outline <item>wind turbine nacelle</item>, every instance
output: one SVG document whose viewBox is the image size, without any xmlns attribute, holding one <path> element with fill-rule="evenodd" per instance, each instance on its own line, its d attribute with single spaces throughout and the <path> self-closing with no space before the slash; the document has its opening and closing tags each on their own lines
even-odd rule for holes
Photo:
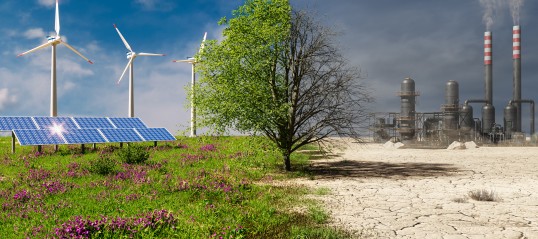
<svg viewBox="0 0 538 239">
<path fill-rule="evenodd" d="M 136 56 L 136 53 L 132 52 L 127 52 L 126 54 L 126 58 L 129 59 L 130 59 L 134 56 Z"/>
<path fill-rule="evenodd" d="M 56 38 L 58 37 L 52 36 L 47 36 L 47 37 L 48 42 L 52 42 L 58 39 Z"/>
</svg>

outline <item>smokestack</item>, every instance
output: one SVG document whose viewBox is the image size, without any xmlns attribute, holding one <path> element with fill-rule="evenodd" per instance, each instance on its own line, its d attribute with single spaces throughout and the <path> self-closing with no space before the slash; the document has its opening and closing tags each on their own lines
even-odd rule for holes
<svg viewBox="0 0 538 239">
<path fill-rule="evenodd" d="M 522 117 L 521 102 L 519 102 L 521 99 L 521 30 L 519 25 L 515 25 L 517 26 L 513 26 L 513 99 L 518 103 L 515 103 L 516 111 L 516 120 L 515 124 L 517 133 L 522 131 L 521 127 Z"/>
<path fill-rule="evenodd" d="M 488 102 L 486 103 L 492 105 L 492 34 L 489 30 L 484 33 L 484 61 L 485 91 L 485 100 Z"/>
</svg>

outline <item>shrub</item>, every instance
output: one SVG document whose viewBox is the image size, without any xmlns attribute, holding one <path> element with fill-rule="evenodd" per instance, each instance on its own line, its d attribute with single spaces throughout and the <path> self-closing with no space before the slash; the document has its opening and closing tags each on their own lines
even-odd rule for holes
<svg viewBox="0 0 538 239">
<path fill-rule="evenodd" d="M 90 165 L 89 170 L 90 172 L 95 173 L 102 175 L 106 175 L 111 174 L 115 172 L 116 161 L 114 159 L 104 156 L 102 156 L 96 159 L 97 160 L 90 161 Z"/>
<path fill-rule="evenodd" d="M 490 191 L 483 189 L 482 190 L 478 190 L 470 191 L 468 194 L 469 197 L 474 200 L 479 201 L 498 201 L 499 199 L 494 191 Z"/>
<path fill-rule="evenodd" d="M 129 164 L 139 164 L 143 163 L 149 159 L 149 154 L 145 149 L 144 147 L 136 145 L 128 145 L 130 146 L 120 149 L 116 154 L 120 161 Z"/>
</svg>

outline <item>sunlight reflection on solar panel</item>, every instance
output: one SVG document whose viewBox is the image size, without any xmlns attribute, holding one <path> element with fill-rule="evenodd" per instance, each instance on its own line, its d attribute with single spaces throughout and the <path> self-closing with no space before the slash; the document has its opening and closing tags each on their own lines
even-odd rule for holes
<svg viewBox="0 0 538 239">
<path fill-rule="evenodd" d="M 13 131 L 21 146 L 22 145 L 51 145 L 66 144 L 66 142 L 62 139 L 60 135 L 54 134 L 49 130 L 27 130 L 23 129 L 21 130 L 15 130 Z"/>
<path fill-rule="evenodd" d="M 77 127 L 73 120 L 69 117 L 33 117 L 40 129 L 47 129 L 55 125 L 62 125 L 63 129 L 74 128 L 76 129 Z"/>
</svg>

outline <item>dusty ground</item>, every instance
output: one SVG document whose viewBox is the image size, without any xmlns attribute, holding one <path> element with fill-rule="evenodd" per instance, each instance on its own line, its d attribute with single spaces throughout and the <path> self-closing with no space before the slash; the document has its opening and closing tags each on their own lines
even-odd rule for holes
<svg viewBox="0 0 538 239">
<path fill-rule="evenodd" d="M 332 214 L 334 224 L 356 232 L 360 237 L 371 238 L 538 238 L 538 148 L 483 147 L 476 149 L 457 150 L 397 149 L 388 149 L 379 144 L 350 144 L 347 148 L 328 158 L 313 159 L 313 179 L 301 179 L 294 182 L 317 188 L 330 188 L 330 194 L 313 196 L 323 201 L 327 210 Z M 500 199 L 495 202 L 476 201 L 466 197 L 471 190 L 492 190 Z M 464 199 L 463 203 L 454 199 Z"/>
</svg>

